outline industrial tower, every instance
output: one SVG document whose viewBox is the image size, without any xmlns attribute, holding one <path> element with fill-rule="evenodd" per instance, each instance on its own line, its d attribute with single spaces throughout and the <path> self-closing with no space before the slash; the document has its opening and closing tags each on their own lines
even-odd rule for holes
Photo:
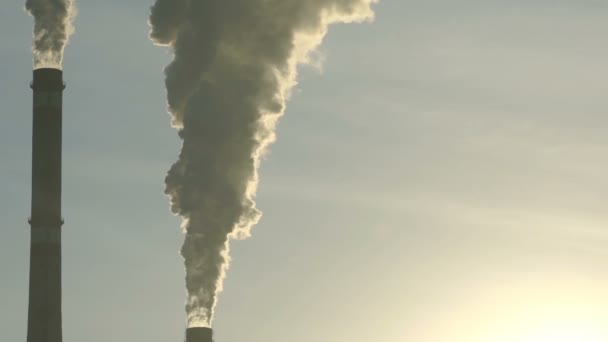
<svg viewBox="0 0 608 342">
<path fill-rule="evenodd" d="M 61 213 L 62 153 L 62 95 L 65 87 L 61 70 L 48 68 L 34 69 L 32 87 L 33 93 L 32 176 L 31 216 L 29 221 L 31 228 L 29 295 L 27 342 L 62 342 L 61 287 L 61 228 L 63 221 Z"/>
</svg>

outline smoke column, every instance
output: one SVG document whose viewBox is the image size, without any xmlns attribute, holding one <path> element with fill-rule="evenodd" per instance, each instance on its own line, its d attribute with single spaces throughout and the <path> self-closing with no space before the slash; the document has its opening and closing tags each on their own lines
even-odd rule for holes
<svg viewBox="0 0 608 342">
<path fill-rule="evenodd" d="M 34 18 L 34 41 L 33 45 L 34 61 L 34 68 L 50 68 L 61 69 L 64 49 L 70 37 L 74 30 L 72 24 L 73 19 L 75 15 L 75 9 L 73 4 L 73 0 L 27 0 L 25 5 L 26 9 Z"/>
<path fill-rule="evenodd" d="M 254 202 L 258 181 L 257 169 L 262 155 L 269 144 L 275 140 L 275 124 L 285 109 L 286 101 L 296 81 L 298 64 L 311 62 L 311 53 L 319 46 L 330 24 L 365 21 L 373 18 L 372 4 L 377 0 L 157 0 L 150 11 L 151 38 L 156 45 L 171 46 L 175 58 L 165 69 L 168 104 L 174 126 L 183 142 L 180 156 L 165 178 L 165 193 L 170 197 L 172 213 L 182 216 L 185 239 L 181 252 L 185 262 L 187 295 L 186 309 L 189 327 L 210 327 L 216 303 L 229 263 L 229 239 L 249 237 L 251 227 L 259 221 L 261 214 Z"/>
</svg>

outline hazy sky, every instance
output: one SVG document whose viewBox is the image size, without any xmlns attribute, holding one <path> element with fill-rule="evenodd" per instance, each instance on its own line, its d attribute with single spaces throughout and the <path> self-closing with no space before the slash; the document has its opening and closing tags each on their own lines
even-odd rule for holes
<svg viewBox="0 0 608 342">
<path fill-rule="evenodd" d="M 363 342 L 371 340 L 382 342 L 589 342 L 608 341 L 608 180 L 608 99 L 605 95 L 608 76 L 608 2 L 595 0 L 561 1 L 385 0 L 376 7 L 376 23 L 333 27 L 322 49 L 326 61 L 321 72 L 306 66 L 278 131 L 278 140 L 262 164 L 258 205 L 265 214 L 249 240 L 232 243 L 233 263 L 219 302 L 215 328 L 217 342 Z M 76 33 L 66 51 L 64 66 L 67 85 L 64 100 L 64 341 L 181 341 L 185 324 L 182 258 L 177 254 L 183 238 L 162 192 L 164 174 L 175 160 L 180 145 L 166 112 L 162 67 L 170 60 L 169 51 L 153 46 L 147 38 L 147 16 L 152 1 L 79 0 Z M 3 107 L 0 124 L 0 333 L 5 341 L 23 341 L 26 333 L 29 243 L 31 116 L 31 19 L 24 13 L 22 0 L 4 1 L 0 13 L 0 97 Z"/>
</svg>

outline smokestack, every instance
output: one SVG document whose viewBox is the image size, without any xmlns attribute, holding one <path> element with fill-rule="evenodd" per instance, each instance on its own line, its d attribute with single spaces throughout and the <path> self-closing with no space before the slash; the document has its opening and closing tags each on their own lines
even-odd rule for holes
<svg viewBox="0 0 608 342">
<path fill-rule="evenodd" d="M 48 68 L 34 70 L 32 86 L 33 92 L 33 128 L 32 151 L 32 180 L 31 217 L 29 221 L 31 228 L 29 300 L 27 342 L 62 342 L 61 289 L 61 227 L 63 223 L 61 212 L 61 170 L 62 148 L 62 94 L 65 87 L 63 82 L 61 70 Z"/>
<path fill-rule="evenodd" d="M 192 328 L 188 328 L 186 331 L 186 341 L 184 342 L 211 342 L 213 341 L 212 337 L 213 333 L 211 328 L 201 327 L 194 327 Z"/>
</svg>

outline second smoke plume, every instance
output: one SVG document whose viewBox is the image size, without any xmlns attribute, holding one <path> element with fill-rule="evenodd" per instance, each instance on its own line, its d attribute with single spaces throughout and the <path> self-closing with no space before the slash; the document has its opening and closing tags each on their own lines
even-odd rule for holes
<svg viewBox="0 0 608 342">
<path fill-rule="evenodd" d="M 183 142 L 179 158 L 169 171 L 165 182 L 173 213 L 182 216 L 185 239 L 181 252 L 185 262 L 188 299 L 186 306 L 189 327 L 210 326 L 217 300 L 229 262 L 229 238 L 248 237 L 251 228 L 260 218 L 261 214 L 255 206 L 254 197 L 258 183 L 257 171 L 261 156 L 268 145 L 275 140 L 275 123 L 283 113 L 290 90 L 296 84 L 297 64 L 309 62 L 309 54 L 317 48 L 331 23 L 363 21 L 373 18 L 371 6 L 376 0 L 158 0 L 150 11 L 151 38 L 156 44 L 171 46 L 174 52 L 174 60 L 165 68 L 168 104 L 173 124 Z"/>
</svg>

